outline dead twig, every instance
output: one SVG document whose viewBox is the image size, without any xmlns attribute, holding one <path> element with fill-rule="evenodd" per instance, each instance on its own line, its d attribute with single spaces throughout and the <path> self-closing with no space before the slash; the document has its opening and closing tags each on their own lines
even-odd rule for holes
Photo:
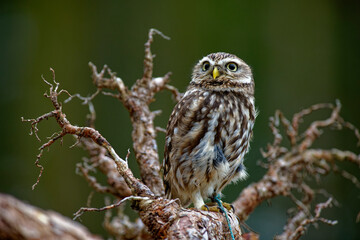
<svg viewBox="0 0 360 240">
<path fill-rule="evenodd" d="M 88 212 L 95 212 L 93 211 L 99 212 L 108 210 L 116 208 L 126 201 L 128 200 L 147 201 L 154 201 L 148 197 L 130 196 L 121 200 L 114 204 L 108 205 L 101 208 L 93 208 L 83 207 L 78 210 L 74 215 L 73 221 L 80 217 L 83 213 Z"/>
<path fill-rule="evenodd" d="M 331 207 L 332 198 L 329 198 L 326 202 L 317 204 L 315 208 L 315 216 L 313 217 L 308 217 L 308 214 L 302 211 L 299 211 L 293 218 L 289 219 L 287 224 L 284 228 L 284 233 L 275 237 L 276 240 L 295 240 L 299 239 L 302 235 L 304 235 L 308 225 L 313 224 L 317 222 L 321 222 L 329 225 L 333 225 L 337 224 L 337 220 L 330 220 L 320 217 L 321 211 L 326 208 Z"/>
</svg>

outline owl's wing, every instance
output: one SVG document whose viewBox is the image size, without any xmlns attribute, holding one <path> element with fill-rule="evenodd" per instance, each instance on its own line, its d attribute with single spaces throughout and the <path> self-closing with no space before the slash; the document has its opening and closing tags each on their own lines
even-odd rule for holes
<svg viewBox="0 0 360 240">
<path fill-rule="evenodd" d="M 169 198 L 171 198 L 170 193 L 171 195 L 171 191 L 169 181 L 169 176 L 170 178 L 172 177 L 168 175 L 171 167 L 171 163 L 169 157 L 172 150 L 172 140 L 173 142 L 172 135 L 173 135 L 175 126 L 178 124 L 178 120 L 179 110 L 184 108 L 185 102 L 186 104 L 186 99 L 182 98 L 175 106 L 170 116 L 169 121 L 167 125 L 165 143 L 164 155 L 163 168 L 163 177 L 165 188 L 165 195 Z"/>
<path fill-rule="evenodd" d="M 199 94 L 197 92 L 189 93 L 191 92 L 186 92 L 182 99 L 176 104 L 170 117 L 168 122 L 166 134 L 165 151 L 165 158 L 168 157 L 172 150 L 172 143 L 175 137 L 180 137 L 185 135 L 188 131 L 193 126 L 194 122 L 189 119 L 189 111 L 195 111 L 192 108 L 194 99 L 198 97 Z"/>
<path fill-rule="evenodd" d="M 183 152 L 183 148 L 190 145 L 183 137 L 188 133 L 195 123 L 192 119 L 196 114 L 197 107 L 193 104 L 195 99 L 198 99 L 199 93 L 197 92 L 187 91 L 183 97 L 175 106 L 169 120 L 167 127 L 165 143 L 164 156 L 163 168 L 164 172 L 164 177 L 165 191 L 167 196 L 170 191 L 170 186 L 168 182 L 172 176 L 170 176 L 171 167 L 175 167 L 180 157 L 180 152 L 184 153 Z"/>
</svg>

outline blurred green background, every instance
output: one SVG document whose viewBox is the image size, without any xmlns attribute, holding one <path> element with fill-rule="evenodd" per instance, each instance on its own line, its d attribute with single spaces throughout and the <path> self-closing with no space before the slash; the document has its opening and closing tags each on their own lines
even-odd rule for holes
<svg viewBox="0 0 360 240">
<path fill-rule="evenodd" d="M 255 126 L 255 136 L 246 163 L 250 176 L 246 181 L 227 187 L 224 193 L 228 202 L 233 201 L 242 189 L 252 182 L 260 179 L 265 170 L 255 163 L 261 159 L 260 149 L 273 139 L 267 126 L 269 117 L 277 109 L 281 109 L 288 117 L 303 108 L 316 103 L 333 102 L 339 98 L 343 105 L 342 114 L 345 119 L 360 127 L 360 0 L 246 1 L 106 1 L 0 1 L 0 60 L 1 86 L 0 90 L 1 118 L 0 192 L 8 193 L 44 209 L 52 209 L 70 217 L 79 208 L 86 205 L 87 197 L 91 191 L 84 179 L 75 173 L 75 165 L 86 154 L 79 148 L 68 148 L 75 141 L 70 137 L 65 137 L 62 148 L 58 142 L 45 152 L 41 161 L 45 169 L 39 185 L 33 192 L 30 187 L 36 180 L 39 171 L 34 165 L 38 148 L 54 131 L 59 129 L 52 119 L 39 124 L 41 143 L 33 136 L 29 136 L 29 124 L 20 122 L 20 117 L 34 118 L 53 109 L 50 102 L 41 95 L 48 89 L 41 79 L 41 75 L 51 81 L 50 67 L 55 68 L 57 81 L 71 93 L 79 93 L 85 96 L 95 91 L 91 81 L 88 62 L 92 61 L 100 68 L 107 63 L 129 86 L 142 76 L 143 48 L 150 28 L 155 27 L 171 38 L 169 42 L 156 35 L 152 50 L 156 54 L 154 76 L 161 76 L 172 70 L 172 84 L 184 92 L 189 81 L 193 65 L 203 56 L 211 52 L 222 51 L 234 53 L 246 61 L 253 69 L 256 85 L 256 102 L 260 113 Z M 342 179 L 339 175 L 331 174 L 323 179 L 319 184 L 311 183 L 317 189 L 323 187 L 339 201 L 338 206 L 323 211 L 324 216 L 340 221 L 334 228 L 320 223 L 316 229 L 312 226 L 303 239 L 360 239 L 360 225 L 354 222 L 360 209 L 359 198 L 360 192 L 350 181 Z M 97 113 L 96 127 L 114 146 L 119 155 L 125 156 L 127 149 L 131 147 L 131 127 L 128 114 L 119 102 L 112 98 L 100 95 L 94 102 Z M 246 222 L 250 227 L 261 234 L 261 239 L 270 239 L 281 232 L 288 216 L 286 209 L 294 205 L 289 199 L 279 197 L 261 205 Z M 354 136 L 348 131 L 338 132 L 326 131 L 316 147 L 348 149 L 359 153 Z M 157 94 L 157 101 L 151 105 L 152 110 L 163 109 L 163 114 L 155 120 L 158 126 L 165 127 L 174 103 L 169 92 Z M 63 106 L 72 124 L 84 125 L 87 109 L 77 99 Z M 102 227 L 103 213 L 86 213 L 81 220 L 92 232 L 107 236 Z M 103 195 L 95 194 L 91 206 L 104 206 Z M 359 176 L 359 169 L 350 164 L 341 164 L 344 168 Z M 164 134 L 159 132 L 158 143 L 162 160 Z M 138 174 L 133 153 L 129 159 L 132 169 Z M 325 111 L 314 116 L 323 119 L 329 113 Z M 325 201 L 326 197 L 319 197 L 317 201 Z"/>
</svg>

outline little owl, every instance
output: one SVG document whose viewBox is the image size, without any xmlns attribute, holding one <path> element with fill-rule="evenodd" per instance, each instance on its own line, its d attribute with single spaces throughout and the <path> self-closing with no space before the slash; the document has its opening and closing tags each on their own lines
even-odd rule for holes
<svg viewBox="0 0 360 240">
<path fill-rule="evenodd" d="M 243 162 L 244 156 L 248 150 L 256 114 L 254 103 L 254 81 L 250 67 L 242 60 L 236 56 L 228 53 L 219 52 L 210 54 L 201 59 L 194 67 L 191 81 L 184 95 L 174 108 L 167 126 L 164 160 L 164 180 L 166 197 L 174 199 L 179 198 L 183 206 L 193 203 L 195 208 L 200 209 L 204 206 L 204 201 L 208 198 L 212 199 L 219 194 L 226 185 L 239 179 L 244 179 L 247 174 Z"/>
</svg>

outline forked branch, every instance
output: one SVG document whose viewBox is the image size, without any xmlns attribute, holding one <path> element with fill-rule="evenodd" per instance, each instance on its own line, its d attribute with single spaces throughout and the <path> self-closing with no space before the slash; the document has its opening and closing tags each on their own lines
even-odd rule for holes
<svg viewBox="0 0 360 240">
<path fill-rule="evenodd" d="M 270 118 L 270 127 L 275 139 L 272 144 L 268 144 L 267 151 L 262 151 L 263 156 L 267 161 L 266 166 L 268 170 L 264 177 L 259 181 L 250 185 L 243 190 L 238 198 L 233 204 L 236 210 L 236 214 L 242 221 L 246 220 L 258 205 L 264 201 L 280 196 L 286 196 L 293 200 L 297 207 L 297 213 L 289 222 L 283 234 L 279 235 L 277 239 L 298 239 L 305 231 L 305 226 L 318 221 L 334 224 L 337 222 L 323 219 L 319 217 L 321 210 L 317 211 L 316 217 L 311 217 L 310 213 L 313 203 L 315 191 L 309 187 L 306 182 L 310 179 L 317 180 L 331 172 L 340 172 L 342 176 L 350 180 L 360 189 L 359 179 L 338 167 L 338 162 L 347 161 L 360 167 L 360 156 L 352 152 L 335 149 L 312 149 L 311 147 L 316 140 L 321 136 L 320 128 L 332 127 L 336 129 L 348 128 L 354 132 L 356 138 L 360 141 L 359 130 L 351 124 L 346 122 L 341 118 L 340 114 L 341 104 L 337 100 L 335 105 L 331 104 L 317 104 L 294 115 L 291 122 L 279 111 L 276 111 L 275 116 Z M 299 127 L 300 123 L 304 117 L 320 109 L 330 109 L 331 111 L 329 118 L 319 121 L 313 121 L 303 133 L 299 133 Z M 281 145 L 283 137 L 280 133 L 280 127 L 284 128 L 286 135 L 290 142 L 291 150 Z M 318 204 L 316 209 L 321 209 L 330 205 L 330 199 L 325 205 Z M 302 197 L 300 201 L 294 197 L 293 191 L 301 194 Z"/>
</svg>

